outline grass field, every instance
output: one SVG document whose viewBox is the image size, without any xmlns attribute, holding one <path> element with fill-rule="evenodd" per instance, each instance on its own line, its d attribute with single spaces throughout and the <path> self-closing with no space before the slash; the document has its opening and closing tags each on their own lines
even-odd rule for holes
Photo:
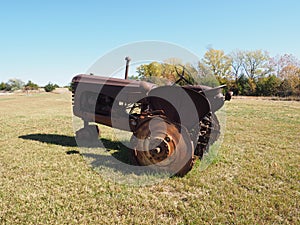
<svg viewBox="0 0 300 225">
<path fill-rule="evenodd" d="M 300 102 L 290 102 L 247 99 L 234 99 L 226 104 L 227 119 L 224 139 L 217 160 L 205 170 L 201 172 L 199 164 L 184 178 L 171 178 L 152 186 L 137 187 L 112 183 L 103 178 L 88 165 L 81 154 L 71 154 L 80 151 L 73 137 L 71 99 L 70 94 L 54 94 L 44 93 L 25 96 L 0 96 L 0 224 L 172 224 L 300 224 Z"/>
</svg>

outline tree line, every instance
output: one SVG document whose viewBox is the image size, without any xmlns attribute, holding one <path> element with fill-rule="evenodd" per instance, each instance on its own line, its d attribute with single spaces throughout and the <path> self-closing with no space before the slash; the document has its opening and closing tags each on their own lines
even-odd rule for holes
<svg viewBox="0 0 300 225">
<path fill-rule="evenodd" d="M 26 83 L 19 79 L 10 79 L 6 82 L 1 82 L 0 85 L 0 91 L 12 91 L 23 90 L 23 91 L 38 90 L 40 87 L 36 84 L 34 83 L 30 80 Z M 56 89 L 57 88 L 59 88 L 59 85 L 55 84 L 52 84 L 50 81 L 48 84 L 43 87 L 43 88 L 46 92 L 50 92 Z"/>
<path fill-rule="evenodd" d="M 150 81 L 155 83 L 164 85 L 173 83 L 181 77 L 179 76 L 185 74 L 185 80 L 182 79 L 178 84 L 182 85 L 186 83 L 194 84 L 194 83 L 212 86 L 223 84 L 227 85 L 227 91 L 231 91 L 236 95 L 269 96 L 300 96 L 300 60 L 291 54 L 278 55 L 271 57 L 267 51 L 260 50 L 248 51 L 236 50 L 227 54 L 222 50 L 218 50 L 210 47 L 196 65 L 187 63 L 182 66 L 182 62 L 178 59 L 174 58 L 169 59 L 164 62 L 152 62 L 148 64 L 142 64 L 137 69 L 137 77 L 132 76 L 130 78 Z M 25 83 L 18 79 L 10 79 L 9 82 L 0 82 L 0 90 L 13 91 L 21 89 L 26 90 L 36 90 L 40 87 L 31 81 Z M 49 82 L 44 88 L 47 92 L 51 91 L 60 86 Z"/>
<path fill-rule="evenodd" d="M 186 64 L 181 68 L 173 65 L 181 64 L 180 60 L 176 59 L 172 59 L 162 63 L 156 62 L 141 65 L 137 69 L 138 76 L 136 78 L 143 80 L 160 81 L 164 79 L 174 83 L 180 76 L 184 70 L 188 74 L 187 79 L 192 83 L 194 82 L 211 86 L 216 86 L 217 84 L 227 84 L 227 91 L 231 91 L 236 95 L 269 96 L 289 96 L 293 95 L 300 96 L 300 63 L 298 59 L 291 54 L 284 54 L 271 57 L 267 51 L 260 50 L 250 51 L 235 50 L 228 54 L 221 50 L 209 48 L 197 65 Z"/>
</svg>

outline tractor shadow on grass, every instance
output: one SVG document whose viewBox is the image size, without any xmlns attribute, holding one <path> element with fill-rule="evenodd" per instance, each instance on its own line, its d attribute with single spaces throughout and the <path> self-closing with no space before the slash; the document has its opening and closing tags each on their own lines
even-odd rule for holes
<svg viewBox="0 0 300 225">
<path fill-rule="evenodd" d="M 67 147 L 77 147 L 77 145 L 76 141 L 74 137 L 70 136 L 55 134 L 43 134 L 39 133 L 37 134 L 31 134 L 19 136 L 19 138 L 21 138 L 27 140 L 31 140 L 38 141 L 44 143 L 53 144 L 62 146 Z"/>
<path fill-rule="evenodd" d="M 89 147 L 85 148 L 84 145 L 81 150 L 81 154 L 92 167 L 101 174 L 108 168 L 121 173 L 125 175 L 129 174 L 142 175 L 145 173 L 145 169 L 142 169 L 142 167 L 138 167 L 133 165 L 131 157 L 131 149 L 126 146 L 130 146 L 130 141 L 114 141 L 104 138 L 99 139 L 99 144 L 98 146 L 93 147 Z"/>
<path fill-rule="evenodd" d="M 119 172 L 125 176 L 124 180 L 129 179 L 140 179 L 137 177 L 141 177 L 141 179 L 145 179 L 145 176 L 153 175 L 161 172 L 155 170 L 155 168 L 151 167 L 143 166 L 139 166 L 134 163 L 132 149 L 126 146 L 130 146 L 130 141 L 119 142 L 121 141 L 112 141 L 101 137 L 101 141 L 105 147 L 105 151 L 111 155 L 104 155 L 88 151 L 81 154 L 82 156 L 86 158 L 90 165 L 97 171 L 101 174 L 107 174 L 104 176 L 109 176 L 116 177 L 114 175 L 108 172 L 105 168 L 109 168 L 115 170 L 113 171 Z M 166 173 L 162 176 L 171 176 Z M 133 175 L 136 178 L 128 178 Z M 126 178 L 126 175 L 130 176 Z"/>
<path fill-rule="evenodd" d="M 31 134 L 19 136 L 19 138 L 26 140 L 31 140 L 38 141 L 42 143 L 45 143 L 58 145 L 66 147 L 78 147 L 78 145 L 74 136 L 70 136 L 55 134 L 43 134 L 39 133 L 37 134 Z M 117 159 L 126 163 L 128 163 L 128 154 L 130 150 L 127 146 L 129 146 L 129 142 L 125 142 L 123 143 L 119 141 L 112 141 L 105 138 L 101 138 L 99 143 L 103 142 L 102 143 L 103 145 L 87 146 L 90 148 L 96 148 L 100 146 L 104 146 L 108 152 L 112 151 L 111 155 L 115 157 Z M 66 153 L 68 154 L 72 154 L 72 152 L 78 152 L 79 154 L 79 151 L 73 150 L 70 151 Z M 79 146 L 82 147 L 88 147 L 86 146 Z"/>
<path fill-rule="evenodd" d="M 101 166 L 105 166 L 120 172 L 125 173 L 132 173 L 133 171 L 129 169 L 123 168 L 127 165 L 132 167 L 130 158 L 130 149 L 125 146 L 129 146 L 129 142 L 123 143 L 119 141 L 112 141 L 105 138 L 101 138 L 100 140 L 105 148 L 107 153 L 110 153 L 110 155 L 105 155 L 93 153 L 89 153 L 89 151 L 85 152 L 85 150 L 81 151 L 75 149 L 67 151 L 66 154 L 70 155 L 75 154 L 79 154 L 86 158 L 88 158 L 92 167 L 96 168 Z M 35 134 L 31 134 L 19 136 L 20 139 L 38 141 L 42 143 L 52 144 L 61 146 L 66 147 L 78 147 L 76 140 L 74 136 L 70 136 L 57 134 L 44 134 L 39 133 Z M 92 147 L 90 146 L 86 149 L 97 149 L 100 145 Z"/>
</svg>

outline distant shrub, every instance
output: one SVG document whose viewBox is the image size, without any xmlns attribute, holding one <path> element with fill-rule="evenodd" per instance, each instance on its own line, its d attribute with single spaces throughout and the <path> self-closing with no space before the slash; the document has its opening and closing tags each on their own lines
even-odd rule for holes
<svg viewBox="0 0 300 225">
<path fill-rule="evenodd" d="M 0 84 L 0 90 L 6 90 L 7 86 L 6 83 L 2 82 Z"/>
<path fill-rule="evenodd" d="M 50 81 L 44 88 L 45 91 L 47 92 L 51 92 L 57 88 L 60 87 L 56 84 L 52 84 Z"/>
<path fill-rule="evenodd" d="M 27 84 L 26 83 L 24 89 L 27 90 L 38 90 L 39 86 L 31 81 L 29 80 Z"/>
</svg>

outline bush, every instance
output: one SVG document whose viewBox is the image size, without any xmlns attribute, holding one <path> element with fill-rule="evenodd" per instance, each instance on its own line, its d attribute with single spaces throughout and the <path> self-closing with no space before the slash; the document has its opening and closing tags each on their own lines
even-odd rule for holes
<svg viewBox="0 0 300 225">
<path fill-rule="evenodd" d="M 45 91 L 47 92 L 51 92 L 57 88 L 60 87 L 56 84 L 52 84 L 50 81 L 44 88 Z"/>
<path fill-rule="evenodd" d="M 31 81 L 29 80 L 27 84 L 25 84 L 25 90 L 38 90 L 39 86 Z"/>
<path fill-rule="evenodd" d="M 279 87 L 281 83 L 281 80 L 274 75 L 273 75 L 266 77 L 262 78 L 258 78 L 258 79 L 256 82 L 256 95 L 261 96 L 273 96 L 277 94 Z"/>
<path fill-rule="evenodd" d="M 0 90 L 6 90 L 7 88 L 7 84 L 3 82 L 1 82 L 0 85 Z"/>
</svg>

